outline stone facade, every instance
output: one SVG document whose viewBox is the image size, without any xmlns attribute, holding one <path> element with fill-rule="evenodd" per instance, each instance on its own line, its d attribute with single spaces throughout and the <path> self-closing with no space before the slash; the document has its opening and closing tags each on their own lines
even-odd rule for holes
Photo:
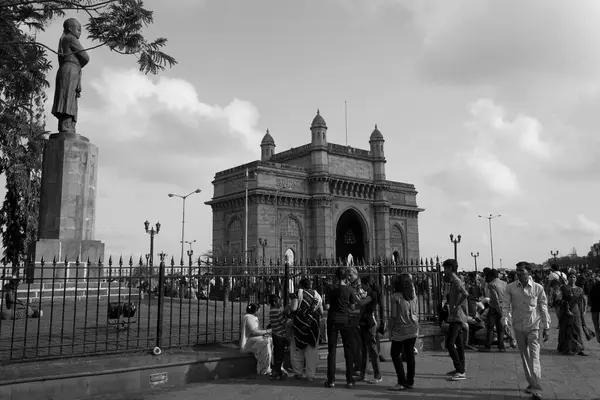
<svg viewBox="0 0 600 400">
<path fill-rule="evenodd" d="M 424 210 L 417 207 L 415 185 L 387 180 L 385 171 L 384 138 L 376 126 L 370 137 L 370 151 L 327 142 L 327 125 L 318 111 L 311 125 L 311 143 L 275 154 L 275 142 L 268 130 L 261 143 L 261 160 L 242 165 L 216 173 L 213 183 L 214 190 L 213 199 L 206 203 L 213 209 L 213 252 L 216 257 L 243 260 L 245 250 L 251 260 L 284 260 L 286 256 L 296 259 L 347 259 L 349 253 L 356 260 L 372 260 L 380 257 L 405 261 L 419 258 L 418 214 Z M 247 247 L 245 243 L 246 202 L 248 211 Z"/>
</svg>

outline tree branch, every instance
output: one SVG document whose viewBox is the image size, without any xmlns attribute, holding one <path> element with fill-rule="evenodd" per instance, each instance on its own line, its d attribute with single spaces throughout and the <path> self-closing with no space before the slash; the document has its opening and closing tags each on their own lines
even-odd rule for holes
<svg viewBox="0 0 600 400">
<path fill-rule="evenodd" d="M 99 3 L 86 5 L 79 3 L 71 1 L 65 0 L 39 0 L 35 1 L 4 2 L 0 7 L 0 8 L 4 8 L 18 6 L 23 6 L 40 3 L 45 4 L 52 3 L 56 3 L 56 8 L 64 8 L 60 7 L 60 3 L 70 5 L 78 9 L 89 9 L 93 10 L 97 8 L 101 8 L 109 4 L 117 2 L 119 0 L 107 0 Z"/>
<path fill-rule="evenodd" d="M 36 42 L 25 42 L 15 41 L 13 42 L 0 42 L 0 45 L 8 45 L 12 44 L 25 45 L 30 45 L 39 46 L 44 48 L 57 55 L 62 56 L 67 54 L 63 53 L 60 53 L 52 49 L 46 45 L 42 43 Z M 102 43 L 85 49 L 79 50 L 68 54 L 76 54 L 81 52 L 95 49 L 105 45 L 107 45 L 107 41 Z M 127 54 L 125 53 L 120 53 L 123 54 Z"/>
</svg>

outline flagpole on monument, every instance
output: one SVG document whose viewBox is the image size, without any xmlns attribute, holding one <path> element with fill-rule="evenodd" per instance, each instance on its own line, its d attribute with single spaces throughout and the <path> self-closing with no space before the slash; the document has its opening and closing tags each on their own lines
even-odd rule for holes
<svg viewBox="0 0 600 400">
<path fill-rule="evenodd" d="M 245 230 L 244 253 L 244 261 L 245 271 L 247 271 L 248 261 L 248 193 L 249 177 L 249 173 L 248 168 L 246 168 L 245 191 Z"/>
</svg>

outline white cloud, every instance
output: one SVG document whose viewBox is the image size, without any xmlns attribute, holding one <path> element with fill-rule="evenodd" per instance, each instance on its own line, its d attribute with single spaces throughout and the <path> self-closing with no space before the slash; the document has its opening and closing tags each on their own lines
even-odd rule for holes
<svg viewBox="0 0 600 400">
<path fill-rule="evenodd" d="M 411 10 L 415 25 L 423 37 L 423 49 L 421 65 L 424 75 L 433 80 L 459 84 L 511 85 L 518 89 L 522 83 L 551 79 L 555 85 L 576 86 L 578 90 L 594 86 L 600 64 L 600 56 L 597 51 L 600 40 L 600 27 L 596 22 L 600 12 L 600 3 L 593 0 L 581 0 L 575 3 L 551 0 L 532 0 L 525 2 L 517 0 L 494 1 L 490 0 L 467 1 L 421 0 L 397 0 L 398 4 Z M 526 90 L 532 86 L 528 85 L 520 88 Z"/>
<path fill-rule="evenodd" d="M 190 127 L 197 127 L 203 122 L 211 122 L 224 124 L 235 140 L 240 140 L 250 148 L 255 148 L 256 144 L 260 142 L 261 134 L 256 128 L 259 118 L 259 112 L 254 105 L 246 101 L 235 99 L 225 107 L 209 105 L 199 101 L 197 92 L 192 84 L 182 79 L 169 78 L 162 76 L 155 81 L 135 70 L 104 70 L 99 79 L 93 80 L 90 84 L 97 92 L 98 96 L 106 103 L 106 113 L 102 113 L 103 118 L 109 117 L 114 118 L 124 117 L 128 120 L 138 117 L 135 124 L 128 123 L 126 132 L 120 132 L 116 137 L 125 140 L 143 137 L 153 113 L 161 113 L 168 112 Z M 213 132 L 198 132 L 198 134 L 209 136 Z"/>
<path fill-rule="evenodd" d="M 518 180 L 516 174 L 507 165 L 503 163 L 493 154 L 482 148 L 476 148 L 472 155 L 466 161 L 467 165 L 473 169 L 476 173 L 489 187 L 494 193 L 504 196 L 512 196 L 518 194 L 520 190 Z"/>
<path fill-rule="evenodd" d="M 585 237 L 592 241 L 597 240 L 598 236 L 600 236 L 600 224 L 591 220 L 584 214 L 579 213 L 574 218 L 568 219 L 556 220 L 551 223 L 551 228 L 557 233 L 564 236 L 579 237 Z"/>
<path fill-rule="evenodd" d="M 502 106 L 495 103 L 492 99 L 486 98 L 482 98 L 474 102 L 469 106 L 469 110 L 474 119 L 466 124 L 470 129 L 477 131 L 480 140 L 490 146 L 499 140 L 506 140 L 518 143 L 520 149 L 525 152 L 539 159 L 549 159 L 554 155 L 558 153 L 558 148 L 545 137 L 542 124 L 535 118 L 522 114 L 517 114 L 512 121 L 507 116 L 506 110 Z"/>
</svg>

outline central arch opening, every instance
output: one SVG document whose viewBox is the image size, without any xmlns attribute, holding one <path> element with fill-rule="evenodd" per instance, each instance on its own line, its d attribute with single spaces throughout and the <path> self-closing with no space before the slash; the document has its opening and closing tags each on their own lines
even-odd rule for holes
<svg viewBox="0 0 600 400">
<path fill-rule="evenodd" d="M 361 218 L 357 212 L 353 210 L 347 210 L 339 218 L 336 229 L 336 258 L 338 259 L 347 260 L 351 253 L 354 263 L 364 260 L 366 255 L 365 248 L 365 236 L 363 225 Z"/>
</svg>

